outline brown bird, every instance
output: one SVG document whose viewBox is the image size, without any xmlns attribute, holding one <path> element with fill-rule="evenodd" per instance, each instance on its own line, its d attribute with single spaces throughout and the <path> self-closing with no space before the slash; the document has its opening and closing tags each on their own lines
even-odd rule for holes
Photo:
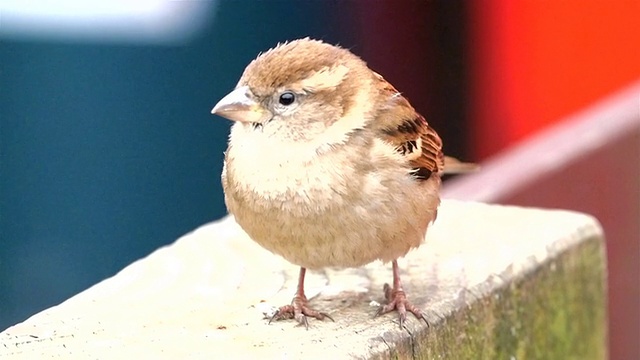
<svg viewBox="0 0 640 360">
<path fill-rule="evenodd" d="M 381 76 L 367 67 L 366 63 L 348 50 L 316 40 L 306 38 L 280 44 L 260 55 L 247 66 L 235 89 L 216 104 L 211 113 L 233 120 L 222 176 L 226 205 L 238 223 L 255 242 L 301 267 L 297 290 L 291 304 L 280 308 L 272 319 L 293 318 L 308 327 L 307 317 L 322 319 L 329 316 L 310 307 L 304 291 L 305 269 L 358 267 L 376 260 L 392 263 L 393 284 L 384 288 L 387 303 L 377 311 L 376 316 L 396 309 L 402 327 L 407 311 L 426 321 L 424 313 L 408 301 L 401 282 L 397 259 L 423 243 L 427 226 L 435 220 L 439 202 L 440 177 L 446 167 L 440 137 L 401 94 Z M 455 166 L 470 169 L 474 167 L 457 161 Z"/>
</svg>

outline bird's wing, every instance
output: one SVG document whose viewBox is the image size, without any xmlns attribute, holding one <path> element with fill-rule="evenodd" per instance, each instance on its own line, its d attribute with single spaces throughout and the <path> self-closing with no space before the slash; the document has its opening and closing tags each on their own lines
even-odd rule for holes
<svg viewBox="0 0 640 360">
<path fill-rule="evenodd" d="M 380 137 L 385 141 L 395 146 L 396 150 L 406 158 L 414 171 L 414 175 L 418 178 L 426 179 L 433 173 L 441 173 L 444 169 L 444 155 L 442 149 L 442 141 L 434 129 L 430 127 L 424 117 L 418 113 L 400 93 L 380 75 L 376 74 L 380 82 L 381 98 L 388 98 L 387 105 L 379 113 L 375 122 L 375 126 Z"/>
</svg>

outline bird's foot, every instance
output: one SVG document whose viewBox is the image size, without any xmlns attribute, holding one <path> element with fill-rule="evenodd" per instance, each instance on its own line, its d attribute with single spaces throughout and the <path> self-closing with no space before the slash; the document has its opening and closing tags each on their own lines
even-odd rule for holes
<svg viewBox="0 0 640 360">
<path fill-rule="evenodd" d="M 300 325 L 304 325 L 307 330 L 309 326 L 308 316 L 320 320 L 327 318 L 334 322 L 332 317 L 326 313 L 315 310 L 308 306 L 309 302 L 305 296 L 295 295 L 290 305 L 286 305 L 279 308 L 269 321 L 269 325 L 273 320 L 290 319 L 295 318 Z"/>
<path fill-rule="evenodd" d="M 407 311 L 413 314 L 416 318 L 424 320 L 428 327 L 429 326 L 428 322 L 423 311 L 408 301 L 405 292 L 401 289 L 394 289 L 386 283 L 384 286 L 384 291 L 387 304 L 379 308 L 374 316 L 375 317 L 385 314 L 394 310 L 398 312 L 399 321 L 401 329 L 406 320 Z"/>
</svg>

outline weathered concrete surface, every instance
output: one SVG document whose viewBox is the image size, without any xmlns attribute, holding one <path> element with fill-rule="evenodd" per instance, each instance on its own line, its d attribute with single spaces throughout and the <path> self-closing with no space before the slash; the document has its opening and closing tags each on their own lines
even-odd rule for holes
<svg viewBox="0 0 640 360">
<path fill-rule="evenodd" d="M 611 359 L 640 359 L 640 160 L 640 78 L 636 82 L 608 96 L 525 139 L 507 150 L 482 162 L 482 171 L 449 180 L 443 190 L 446 197 L 457 199 L 531 207 L 568 209 L 593 215 L 599 220 L 606 234 L 608 289 L 608 313 L 609 355 Z"/>
<path fill-rule="evenodd" d="M 601 229 L 594 219 L 584 214 L 451 201 L 443 201 L 437 222 L 427 234 L 427 243 L 400 261 L 406 290 L 413 302 L 428 311 L 431 328 L 412 318 L 401 330 L 392 314 L 373 319 L 374 303 L 383 301 L 381 286 L 392 279 L 389 265 L 374 263 L 360 269 L 332 270 L 309 274 L 307 291 L 316 307 L 330 313 L 337 321 L 312 321 L 308 331 L 289 320 L 267 324 L 261 313 L 270 306 L 289 303 L 295 286 L 298 269 L 254 244 L 230 218 L 204 226 L 126 268 L 118 274 L 0 334 L 0 357 L 11 359 L 58 358 L 71 359 L 114 359 L 143 358 L 166 359 L 197 358 L 370 358 L 497 359 L 603 359 L 606 353 L 606 295 L 605 256 Z"/>
</svg>

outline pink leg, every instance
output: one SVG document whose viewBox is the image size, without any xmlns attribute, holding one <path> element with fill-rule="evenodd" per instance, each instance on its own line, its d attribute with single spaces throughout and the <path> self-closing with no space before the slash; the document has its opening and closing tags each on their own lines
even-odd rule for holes
<svg viewBox="0 0 640 360">
<path fill-rule="evenodd" d="M 391 287 L 387 284 L 384 285 L 384 291 L 387 304 L 379 308 L 375 315 L 377 316 L 396 310 L 398 314 L 401 328 L 406 320 L 406 315 L 407 311 L 411 312 L 416 318 L 424 320 L 429 325 L 423 312 L 418 308 L 409 302 L 403 289 L 401 283 L 397 261 L 395 259 L 392 263 L 393 275 L 393 287 Z"/>
</svg>

